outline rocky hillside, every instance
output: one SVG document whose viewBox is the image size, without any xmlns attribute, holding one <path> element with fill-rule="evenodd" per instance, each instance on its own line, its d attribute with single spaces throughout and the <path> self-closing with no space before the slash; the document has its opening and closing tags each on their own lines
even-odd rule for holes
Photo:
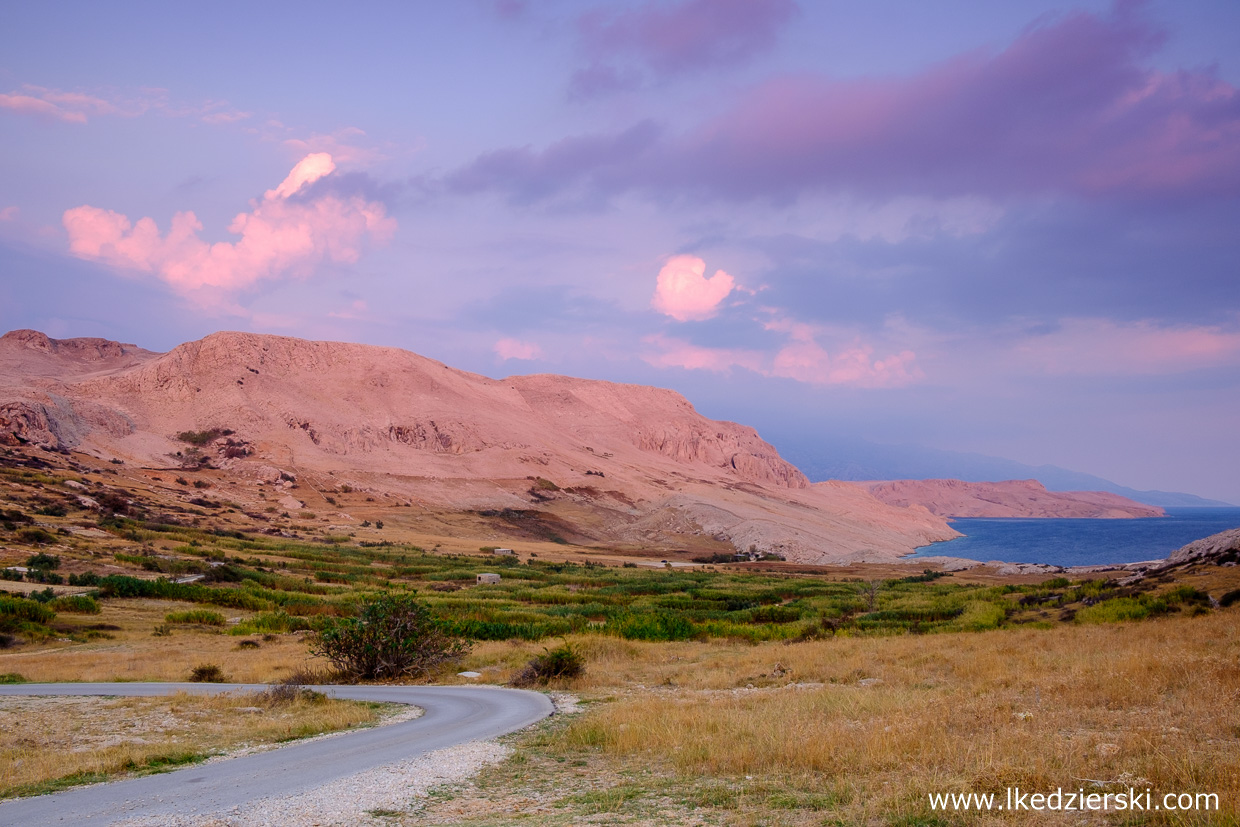
<svg viewBox="0 0 1240 827">
<path fill-rule="evenodd" d="M 1145 505 L 1113 493 L 1084 491 L 1066 492 L 1050 492 L 1037 480 L 1020 480 L 974 483 L 951 479 L 878 481 L 857 483 L 883 502 L 902 507 L 921 505 L 932 513 L 946 517 L 1039 518 L 1131 518 L 1163 516 L 1165 512 L 1161 507 Z"/>
<path fill-rule="evenodd" d="M 214 467 L 242 486 L 280 486 L 293 477 L 325 489 L 341 485 L 399 496 L 428 513 L 508 510 L 559 520 L 578 542 L 674 545 L 702 536 L 807 562 L 889 560 L 931 541 L 957 536 L 943 520 L 923 508 L 897 508 L 843 483 L 812 484 L 748 426 L 705 419 L 679 394 L 658 388 L 544 375 L 489 379 L 398 349 L 232 332 L 217 333 L 162 354 L 99 339 L 54 340 L 34 331 L 15 331 L 0 338 L 0 440 L 91 454 L 148 470 Z"/>
</svg>

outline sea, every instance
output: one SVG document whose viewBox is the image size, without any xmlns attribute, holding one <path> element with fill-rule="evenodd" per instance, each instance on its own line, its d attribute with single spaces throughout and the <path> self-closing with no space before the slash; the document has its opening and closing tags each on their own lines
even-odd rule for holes
<svg viewBox="0 0 1240 827">
<path fill-rule="evenodd" d="M 913 557 L 943 555 L 977 560 L 1048 564 L 1062 566 L 1111 565 L 1164 558 L 1188 543 L 1228 529 L 1240 528 L 1240 508 L 1167 508 L 1165 517 L 1131 519 L 955 518 L 950 520 L 952 527 L 967 536 L 919 548 Z"/>
</svg>

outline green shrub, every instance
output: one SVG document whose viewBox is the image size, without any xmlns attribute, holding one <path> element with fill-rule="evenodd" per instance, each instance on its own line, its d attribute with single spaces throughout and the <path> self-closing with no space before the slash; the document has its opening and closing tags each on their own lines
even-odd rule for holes
<svg viewBox="0 0 1240 827">
<path fill-rule="evenodd" d="M 56 596 L 54 591 L 50 586 L 40 591 L 31 592 L 27 594 L 28 599 L 36 601 L 43 604 L 49 604 Z"/>
<path fill-rule="evenodd" d="M 336 670 L 355 679 L 379 679 L 424 675 L 444 664 L 463 657 L 470 650 L 467 642 L 448 633 L 440 622 L 432 617 L 428 608 L 409 595 L 389 593 L 372 599 L 362 605 L 357 617 L 328 620 L 312 641 L 311 651 L 328 659 Z"/>
<path fill-rule="evenodd" d="M 778 624 L 794 622 L 801 619 L 801 611 L 797 608 L 786 606 L 763 606 L 750 610 L 750 623 L 764 623 Z"/>
<path fill-rule="evenodd" d="M 190 675 L 189 680 L 193 682 L 224 683 L 227 679 L 221 668 L 215 664 L 203 664 L 192 668 Z"/>
<path fill-rule="evenodd" d="M 661 611 L 643 614 L 626 613 L 609 619 L 603 629 L 607 632 L 627 639 L 655 641 L 687 640 L 693 637 L 696 631 L 692 622 L 682 616 L 669 612 Z"/>
<path fill-rule="evenodd" d="M 1106 623 L 1145 619 L 1160 608 L 1165 608 L 1149 601 L 1130 597 L 1118 597 L 1083 608 L 1076 613 L 1075 618 L 1076 623 Z"/>
<path fill-rule="evenodd" d="M 300 617 L 291 616 L 283 610 L 276 612 L 263 612 L 236 625 L 228 632 L 233 635 L 268 634 L 277 634 L 312 629 L 313 625 L 310 621 Z"/>
<path fill-rule="evenodd" d="M 1006 612 L 1002 606 L 986 601 L 970 601 L 956 622 L 961 629 L 968 631 L 983 631 L 998 628 L 1006 618 Z"/>
<path fill-rule="evenodd" d="M 55 543 L 55 537 L 44 529 L 37 527 L 28 527 L 20 529 L 16 532 L 16 537 L 19 542 L 32 545 L 43 545 Z"/>
<path fill-rule="evenodd" d="M 6 684 L 10 685 L 27 683 L 29 680 L 19 673 L 5 673 L 0 675 L 0 684 Z"/>
<path fill-rule="evenodd" d="M 0 616 L 4 616 L 35 623 L 44 624 L 51 622 L 55 617 L 55 611 L 42 603 L 38 601 L 0 595 Z"/>
<path fill-rule="evenodd" d="M 566 643 L 552 649 L 544 649 L 543 654 L 536 656 L 527 665 L 511 682 L 513 686 L 531 686 L 537 684 L 546 684 L 554 680 L 565 680 L 579 677 L 585 670 L 584 660 L 578 652 L 572 648 L 570 644 Z"/>
<path fill-rule="evenodd" d="M 47 605 L 55 611 L 80 614 L 98 614 L 102 611 L 99 603 L 89 595 L 79 594 L 58 597 L 50 601 Z"/>
<path fill-rule="evenodd" d="M 208 610 L 196 609 L 168 613 L 165 618 L 167 623 L 194 624 L 216 626 L 221 626 L 225 625 L 225 619 L 220 613 Z"/>
</svg>

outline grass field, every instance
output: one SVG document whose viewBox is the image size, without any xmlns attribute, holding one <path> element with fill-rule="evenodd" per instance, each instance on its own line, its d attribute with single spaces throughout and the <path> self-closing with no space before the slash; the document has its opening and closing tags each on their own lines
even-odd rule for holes
<svg viewBox="0 0 1240 827">
<path fill-rule="evenodd" d="M 951 574 L 896 566 L 816 568 L 778 562 L 661 567 L 648 556 L 560 544 L 524 544 L 515 556 L 420 545 L 391 532 L 335 532 L 302 516 L 245 512 L 218 492 L 187 498 L 58 458 L 30 467 L 22 452 L 0 453 L 0 565 L 24 566 L 38 554 L 44 567 L 0 587 L 0 680 L 185 680 L 194 669 L 211 665 L 231 681 L 276 682 L 325 665 L 310 657 L 307 641 L 320 626 L 385 591 L 416 594 L 447 627 L 474 640 L 473 653 L 430 679 L 464 683 L 457 670 L 478 671 L 483 682 L 505 684 L 546 648 L 567 640 L 586 661 L 585 675 L 556 687 L 581 695 L 587 711 L 513 738 L 517 755 L 460 789 L 442 791 L 408 812 L 386 814 L 384 823 L 543 824 L 999 824 L 1236 824 L 1240 787 L 1240 566 L 1195 565 L 1129 584 L 1106 577 L 1000 577 L 983 569 Z M 1003 793 L 1010 788 L 1111 793 L 1130 787 L 1165 793 L 1218 793 L 1219 811 L 1182 813 L 969 814 L 934 811 L 926 796 L 943 792 Z M 369 520 L 395 520 L 354 492 L 334 493 L 339 508 L 368 508 Z M 82 508 L 72 482 L 115 509 Z M 147 764 L 166 755 L 198 755 L 214 741 L 180 752 L 155 748 Z M 500 583 L 476 584 L 483 572 L 500 573 Z M 49 755 L 65 743 L 49 736 Z"/>
</svg>

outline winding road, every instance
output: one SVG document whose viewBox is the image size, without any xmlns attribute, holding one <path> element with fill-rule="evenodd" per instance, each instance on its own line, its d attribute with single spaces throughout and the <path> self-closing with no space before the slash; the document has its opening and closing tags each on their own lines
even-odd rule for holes
<svg viewBox="0 0 1240 827">
<path fill-rule="evenodd" d="M 136 817 L 185 816 L 229 810 L 262 798 L 297 794 L 353 774 L 473 740 L 489 739 L 529 726 L 554 712 L 548 697 L 529 691 L 481 687 L 387 686 L 315 686 L 316 690 L 340 699 L 410 704 L 423 708 L 426 713 L 415 720 L 351 732 L 331 738 L 293 744 L 273 750 L 169 772 L 71 790 L 50 795 L 0 802 L 0 825 L 50 825 L 101 826 Z M 175 683 L 0 684 L 0 696 L 154 696 L 180 692 L 266 691 L 267 685 Z"/>
</svg>

